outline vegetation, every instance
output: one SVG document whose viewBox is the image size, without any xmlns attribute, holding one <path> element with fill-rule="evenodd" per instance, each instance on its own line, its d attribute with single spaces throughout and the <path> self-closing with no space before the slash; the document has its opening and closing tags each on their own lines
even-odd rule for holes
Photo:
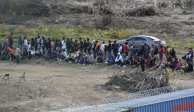
<svg viewBox="0 0 194 112">
<path fill-rule="evenodd" d="M 63 37 L 68 38 L 72 37 L 73 39 L 77 39 L 80 37 L 85 38 L 83 39 L 89 38 L 92 40 L 103 40 L 105 41 L 110 40 L 114 41 L 115 40 L 126 39 L 132 36 L 140 34 L 139 33 L 134 31 L 121 29 L 115 29 L 111 28 L 108 30 L 101 31 L 101 29 L 91 28 L 87 28 L 80 26 L 74 28 L 68 29 L 59 26 L 55 27 L 45 27 L 44 25 L 40 25 L 39 28 L 25 28 L 22 26 L 17 27 L 15 26 L 10 26 L 5 24 L 1 24 L 3 25 L 0 25 L 0 37 L 1 39 L 5 39 L 11 34 L 9 33 L 14 33 L 13 39 L 18 39 L 19 35 L 22 35 L 22 37 L 26 36 L 28 40 L 30 40 L 36 36 L 39 35 L 42 37 L 44 36 L 47 40 L 47 38 L 51 37 L 52 40 L 57 40 L 55 39 L 61 40 L 62 38 Z"/>
</svg>

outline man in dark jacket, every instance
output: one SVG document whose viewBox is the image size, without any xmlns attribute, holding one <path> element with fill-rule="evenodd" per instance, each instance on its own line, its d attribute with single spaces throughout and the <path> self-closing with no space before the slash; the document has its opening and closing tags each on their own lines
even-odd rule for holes
<svg viewBox="0 0 194 112">
<path fill-rule="evenodd" d="M 70 43 L 69 38 L 67 38 L 66 45 L 67 51 L 67 55 L 69 55 L 71 46 Z"/>
<path fill-rule="evenodd" d="M 48 40 L 48 41 L 46 45 L 46 51 L 48 55 L 49 53 L 50 51 L 51 53 L 51 47 L 52 49 L 51 45 L 51 41 L 49 37 Z"/>
<path fill-rule="evenodd" d="M 80 44 L 79 43 L 80 52 L 83 53 L 83 43 L 82 38 L 79 38 Z"/>
<path fill-rule="evenodd" d="M 139 56 L 140 61 L 139 59 L 139 64 L 141 67 L 142 72 L 144 72 L 145 66 L 145 59 L 141 56 Z"/>
<path fill-rule="evenodd" d="M 116 42 L 117 41 L 114 41 L 113 48 L 114 56 L 117 57 L 117 52 L 118 46 Z"/>
<path fill-rule="evenodd" d="M 91 50 L 92 45 L 90 41 L 89 42 L 89 38 L 87 38 L 87 44 L 88 48 L 87 46 L 88 54 L 89 54 Z"/>
<path fill-rule="evenodd" d="M 9 39 L 9 46 L 12 50 L 13 41 L 13 37 L 12 39 L 13 33 L 10 33 L 12 34 L 8 37 Z"/>
<path fill-rule="evenodd" d="M 144 47 L 143 54 L 145 59 L 146 53 L 146 51 L 150 52 L 148 51 L 148 47 L 145 43 L 144 45 L 143 49 Z"/>
<path fill-rule="evenodd" d="M 88 46 L 88 44 L 84 38 L 84 40 L 83 47 L 84 51 L 85 54 Z"/>
<path fill-rule="evenodd" d="M 74 51 L 74 46 L 75 48 L 74 44 L 74 40 L 73 42 L 72 38 L 70 38 L 70 47 L 71 49 L 70 56 L 72 52 L 73 55 Z"/>
<path fill-rule="evenodd" d="M 31 45 L 31 49 L 34 53 L 34 48 L 35 44 L 34 41 L 35 43 L 34 38 L 32 38 Z"/>
</svg>

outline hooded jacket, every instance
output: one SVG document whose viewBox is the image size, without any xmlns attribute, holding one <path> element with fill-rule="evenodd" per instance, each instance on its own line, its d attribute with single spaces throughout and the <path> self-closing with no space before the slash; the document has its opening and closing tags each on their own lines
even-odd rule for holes
<svg viewBox="0 0 194 112">
<path fill-rule="evenodd" d="M 114 55 L 113 56 L 111 52 L 109 55 L 109 62 L 110 60 L 113 61 L 115 60 L 115 56 Z"/>
</svg>

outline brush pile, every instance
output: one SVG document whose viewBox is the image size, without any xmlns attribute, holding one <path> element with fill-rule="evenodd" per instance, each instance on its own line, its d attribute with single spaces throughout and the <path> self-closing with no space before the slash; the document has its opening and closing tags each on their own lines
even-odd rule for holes
<svg viewBox="0 0 194 112">
<path fill-rule="evenodd" d="M 121 71 L 121 72 L 116 74 L 114 73 L 112 77 L 109 77 L 110 79 L 106 84 L 101 87 L 103 87 L 107 90 L 115 90 L 128 91 L 133 92 L 142 90 L 146 90 L 155 88 L 164 87 L 168 85 L 168 78 L 164 78 L 166 77 L 166 75 L 164 71 L 156 71 L 148 73 L 142 73 L 140 69 L 138 69 L 131 73 L 129 72 Z"/>
</svg>

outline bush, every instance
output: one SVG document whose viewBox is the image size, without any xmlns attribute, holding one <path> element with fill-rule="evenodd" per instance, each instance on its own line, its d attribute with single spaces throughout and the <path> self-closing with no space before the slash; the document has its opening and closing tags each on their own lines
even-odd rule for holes
<svg viewBox="0 0 194 112">
<path fill-rule="evenodd" d="M 0 37 L 5 37 L 6 35 L 6 33 L 0 33 Z"/>
</svg>

